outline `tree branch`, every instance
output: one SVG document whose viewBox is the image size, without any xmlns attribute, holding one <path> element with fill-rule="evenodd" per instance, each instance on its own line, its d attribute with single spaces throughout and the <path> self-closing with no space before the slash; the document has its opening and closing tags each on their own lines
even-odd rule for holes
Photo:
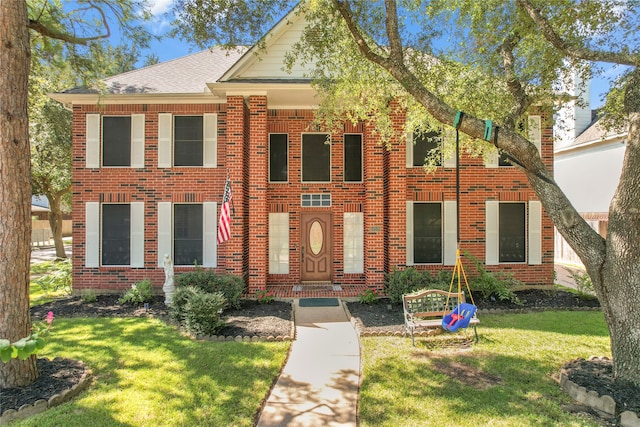
<svg viewBox="0 0 640 427">
<path fill-rule="evenodd" d="M 385 0 L 386 16 L 386 31 L 390 46 L 390 59 L 395 62 L 400 62 L 404 63 L 402 41 L 399 33 L 398 24 L 396 2 L 395 0 Z"/>
<path fill-rule="evenodd" d="M 109 24 L 104 12 L 101 8 L 95 5 L 91 4 L 90 8 L 95 9 L 100 14 L 102 23 L 107 33 L 91 37 L 78 37 L 69 33 L 63 32 L 53 28 L 48 27 L 37 19 L 29 19 L 28 23 L 28 27 L 33 30 L 44 36 L 74 44 L 85 45 L 92 41 L 109 38 L 111 34 Z"/>
<path fill-rule="evenodd" d="M 511 109 L 509 114 L 505 119 L 504 125 L 514 130 L 518 120 L 527 110 L 531 103 L 531 99 L 526 93 L 519 79 L 515 70 L 515 59 L 513 53 L 515 48 L 521 39 L 518 34 L 512 34 L 506 38 L 500 47 L 499 51 L 503 59 L 503 63 L 507 86 L 514 100 L 514 105 Z"/>
<path fill-rule="evenodd" d="M 572 46 L 558 34 L 554 30 L 547 19 L 542 16 L 539 9 L 535 8 L 528 0 L 516 0 L 516 3 L 525 11 L 538 27 L 544 36 L 553 46 L 575 59 L 590 61 L 604 62 L 632 66 L 640 66 L 640 58 L 634 55 L 617 52 L 601 51 L 591 49 L 584 47 L 580 47 Z"/>
</svg>

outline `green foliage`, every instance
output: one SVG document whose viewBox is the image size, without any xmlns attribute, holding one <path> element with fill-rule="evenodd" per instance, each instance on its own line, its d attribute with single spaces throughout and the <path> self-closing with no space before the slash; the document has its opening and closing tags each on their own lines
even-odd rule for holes
<svg viewBox="0 0 640 427">
<path fill-rule="evenodd" d="M 274 294 L 265 290 L 259 290 L 255 292 L 255 297 L 259 304 L 267 304 L 273 301 L 274 297 Z"/>
<path fill-rule="evenodd" d="M 62 291 L 66 293 L 70 293 L 72 288 L 72 266 L 71 259 L 67 259 L 61 261 L 55 262 L 52 269 L 47 273 L 34 281 L 42 288 L 45 295 L 49 294 L 53 292 Z"/>
<path fill-rule="evenodd" d="M 94 289 L 86 289 L 82 291 L 81 295 L 82 299 L 85 303 L 89 303 L 94 302 L 97 300 L 97 295 Z"/>
<path fill-rule="evenodd" d="M 0 339 L 0 359 L 4 364 L 13 358 L 18 358 L 21 360 L 25 360 L 32 355 L 36 353 L 45 346 L 46 342 L 43 338 L 50 332 L 54 318 L 54 314 L 50 310 L 44 323 L 38 324 L 33 324 L 32 329 L 32 333 L 28 336 L 12 343 L 6 339 Z"/>
<path fill-rule="evenodd" d="M 476 269 L 477 275 L 471 278 L 469 285 L 472 291 L 477 291 L 481 293 L 484 299 L 496 298 L 502 301 L 510 301 L 515 303 L 519 302 L 512 288 L 516 286 L 522 286 L 522 283 L 518 281 L 510 275 L 502 272 L 498 273 L 487 271 L 479 260 L 467 254 L 467 258 L 471 259 Z"/>
<path fill-rule="evenodd" d="M 208 293 L 219 292 L 223 294 L 228 305 L 235 308 L 239 308 L 241 304 L 241 297 L 245 290 L 246 286 L 242 278 L 234 275 L 226 274 L 218 274 L 213 271 L 198 268 L 194 271 L 181 274 L 176 277 L 176 288 L 187 286 L 194 286 Z"/>
<path fill-rule="evenodd" d="M 378 290 L 366 289 L 358 295 L 358 299 L 361 304 L 372 304 L 376 303 L 379 297 Z"/>
<path fill-rule="evenodd" d="M 591 299 L 595 298 L 595 292 L 594 287 L 592 281 L 590 277 L 586 272 L 580 270 L 566 269 L 572 277 L 576 285 L 577 290 L 580 297 L 586 299 Z"/>
<path fill-rule="evenodd" d="M 145 279 L 131 285 L 131 289 L 130 289 L 117 301 L 122 304 L 127 303 L 134 304 L 138 304 L 138 305 L 151 300 L 153 295 L 152 290 L 152 283 L 150 279 Z"/>
<path fill-rule="evenodd" d="M 429 271 L 420 271 L 413 267 L 408 267 L 400 271 L 394 267 L 393 271 L 387 274 L 385 283 L 386 289 L 386 293 L 392 303 L 402 303 L 402 295 L 412 293 L 420 289 L 438 289 L 449 290 L 449 282 L 445 279 L 450 278 L 450 273 L 447 272 L 441 273 L 434 278 Z"/>
<path fill-rule="evenodd" d="M 220 292 L 207 292 L 195 286 L 181 286 L 177 288 L 173 298 L 173 303 L 171 309 L 171 315 L 177 320 L 182 323 L 189 332 L 194 335 L 214 335 L 224 326 L 224 322 L 221 317 L 222 311 L 226 304 L 225 296 Z"/>
</svg>

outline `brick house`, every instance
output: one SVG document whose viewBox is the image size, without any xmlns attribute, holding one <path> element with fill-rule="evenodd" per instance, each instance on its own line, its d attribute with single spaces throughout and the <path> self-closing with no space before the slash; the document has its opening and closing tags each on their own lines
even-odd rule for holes
<svg viewBox="0 0 640 427">
<path fill-rule="evenodd" d="M 305 19 L 292 15 L 275 26 L 267 42 L 267 52 L 258 59 L 253 48 L 242 52 L 206 51 L 108 78 L 105 95 L 79 89 L 51 95 L 73 110 L 73 276 L 75 292 L 87 288 L 120 293 L 134 282 L 149 277 L 159 289 L 165 280 L 162 265 L 164 253 L 172 256 L 177 274 L 200 266 L 245 277 L 251 295 L 265 288 L 285 297 L 314 295 L 355 296 L 365 288 L 383 289 L 385 273 L 410 265 L 436 272 L 451 269 L 456 260 L 456 210 L 455 159 L 445 159 L 434 173 L 427 174 L 422 166 L 426 152 L 441 142 L 439 137 L 394 142 L 387 151 L 370 125 L 345 123 L 343 131 L 329 135 L 311 126 L 317 101 L 303 68 L 294 68 L 291 74 L 282 71 L 284 52 L 299 38 Z M 522 173 L 496 157 L 491 162 L 464 156 L 461 160 L 461 246 L 494 271 L 507 271 L 526 283 L 551 284 L 553 280 L 553 226 Z M 233 191 L 230 240 L 216 244 L 217 223 L 227 175 Z M 530 135 L 538 142 L 547 167 L 553 166 L 552 129 L 540 127 L 545 117 L 530 116 Z M 392 118 L 398 129 L 404 125 L 404 115 L 400 110 Z"/>
</svg>

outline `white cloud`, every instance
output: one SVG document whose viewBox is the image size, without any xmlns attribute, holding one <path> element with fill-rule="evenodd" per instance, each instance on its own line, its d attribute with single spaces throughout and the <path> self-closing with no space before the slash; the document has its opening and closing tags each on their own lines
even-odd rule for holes
<svg viewBox="0 0 640 427">
<path fill-rule="evenodd" d="M 150 12 L 155 16 L 158 16 L 168 11 L 173 4 L 173 0 L 149 0 L 148 3 Z"/>
</svg>

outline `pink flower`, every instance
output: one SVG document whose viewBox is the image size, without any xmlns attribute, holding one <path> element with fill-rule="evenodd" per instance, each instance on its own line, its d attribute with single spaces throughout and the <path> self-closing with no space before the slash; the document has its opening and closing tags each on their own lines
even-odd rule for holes
<svg viewBox="0 0 640 427">
<path fill-rule="evenodd" d="M 51 325 L 54 319 L 54 313 L 51 311 L 49 311 L 47 315 L 46 321 L 48 325 Z"/>
</svg>

